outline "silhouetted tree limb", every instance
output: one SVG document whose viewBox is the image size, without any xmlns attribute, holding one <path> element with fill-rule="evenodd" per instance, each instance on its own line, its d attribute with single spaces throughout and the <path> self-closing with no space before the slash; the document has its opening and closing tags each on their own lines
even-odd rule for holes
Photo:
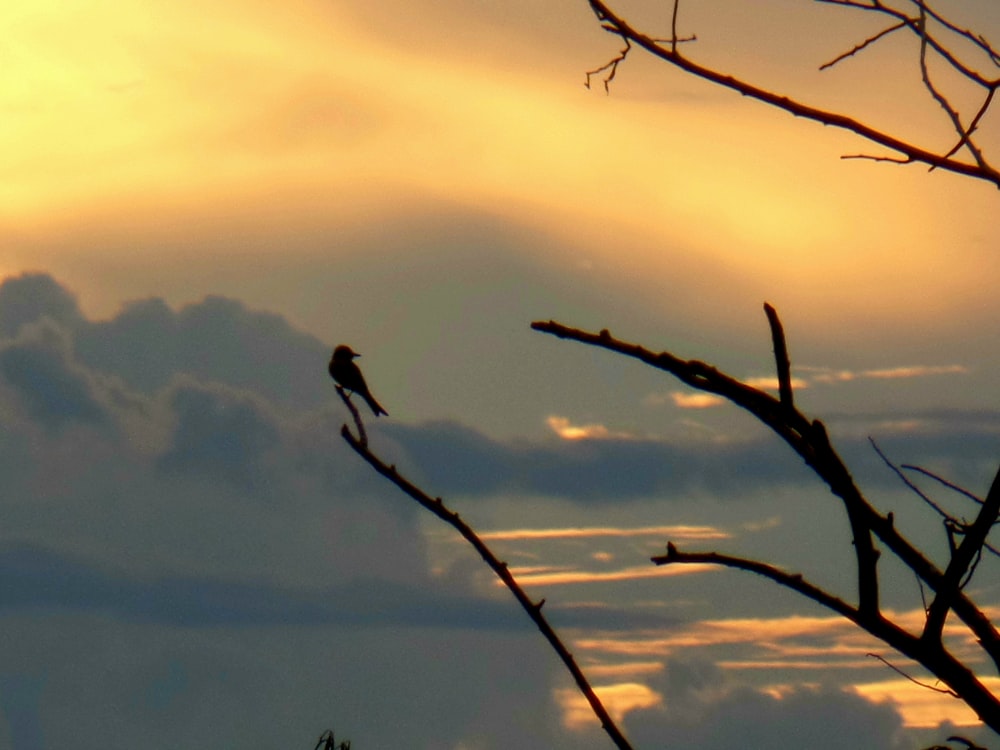
<svg viewBox="0 0 1000 750">
<path fill-rule="evenodd" d="M 943 641 L 943 618 L 951 611 L 974 633 L 984 651 L 1000 669 L 1000 635 L 990 620 L 962 589 L 1000 511 L 1000 471 L 974 523 L 968 528 L 961 543 L 955 546 L 945 572 L 941 570 L 895 528 L 892 513 L 883 515 L 864 497 L 830 442 L 822 422 L 809 419 L 790 402 L 791 381 L 783 329 L 773 307 L 765 305 L 776 356 L 779 388 L 784 380 L 784 394 L 777 398 L 697 360 L 684 360 L 667 351 L 655 352 L 613 337 L 607 329 L 594 333 L 571 328 L 553 321 L 535 321 L 532 329 L 627 355 L 666 372 L 697 389 L 718 395 L 747 410 L 784 440 L 830 488 L 841 499 L 851 527 L 857 567 L 858 605 L 852 605 L 804 580 L 801 575 L 788 573 L 770 564 L 715 552 L 681 552 L 670 542 L 666 555 L 652 558 L 657 565 L 707 563 L 754 572 L 795 591 L 844 616 L 901 653 L 919 663 L 961 697 L 989 727 L 1000 733 L 1000 700 L 988 690 L 969 667 L 949 651 Z M 914 634 L 888 619 L 879 607 L 877 565 L 879 554 L 873 539 L 878 538 L 935 593 L 922 631 Z"/>
<path fill-rule="evenodd" d="M 327 730 L 319 737 L 314 750 L 350 750 L 351 746 L 350 741 L 342 741 L 337 745 L 334 734 L 332 730 Z"/>
<path fill-rule="evenodd" d="M 794 410 L 792 385 L 790 371 L 790 363 L 782 325 L 774 308 L 766 302 L 764 308 L 771 330 L 779 389 L 780 402 L 789 409 Z"/>
<path fill-rule="evenodd" d="M 1000 79 L 982 74 L 959 57 L 935 31 L 950 34 L 959 41 L 971 45 L 991 66 L 1000 67 L 1000 55 L 983 36 L 960 28 L 932 9 L 926 0 L 909 0 L 910 12 L 898 9 L 880 0 L 819 0 L 826 3 L 886 15 L 893 21 L 888 26 L 820 67 L 827 69 L 858 53 L 897 31 L 907 30 L 918 37 L 920 45 L 918 62 L 925 88 L 946 114 L 958 136 L 958 142 L 945 152 L 921 146 L 865 124 L 847 115 L 813 106 L 698 63 L 681 52 L 677 42 L 694 40 L 695 36 L 680 38 L 677 33 L 678 0 L 674 0 L 670 39 L 661 39 L 645 34 L 632 26 L 603 0 L 587 0 L 604 30 L 621 38 L 626 46 L 609 63 L 587 73 L 587 86 L 593 74 L 609 71 L 604 80 L 606 90 L 635 44 L 658 58 L 688 73 L 785 111 L 793 115 L 852 132 L 899 155 L 846 155 L 842 158 L 860 158 L 904 164 L 919 163 L 990 182 L 1000 189 L 1000 172 L 989 163 L 973 136 L 993 101 Z M 931 79 L 927 57 L 932 54 L 963 79 L 981 89 L 983 98 L 976 112 L 966 123 L 948 98 Z M 971 156 L 971 161 L 958 160 L 955 156 L 962 149 Z"/>
<path fill-rule="evenodd" d="M 335 389 L 351 413 L 358 432 L 358 443 L 366 448 L 369 443 L 363 421 L 357 408 L 356 408 L 346 390 L 341 385 L 335 385 Z"/>
<path fill-rule="evenodd" d="M 568 649 L 542 613 L 544 599 L 537 602 L 531 600 L 509 570 L 507 563 L 498 559 L 481 538 L 458 514 L 447 508 L 440 497 L 433 498 L 401 475 L 394 465 L 386 464 L 368 449 L 367 441 L 355 437 L 345 423 L 341 430 L 342 437 L 367 463 L 423 507 L 458 531 L 465 540 L 472 546 L 508 589 L 526 612 L 560 658 L 589 704 L 604 730 L 620 750 L 631 750 L 631 746 L 606 709 Z M 352 411 L 358 420 L 357 410 L 352 407 Z"/>
<path fill-rule="evenodd" d="M 925 640 L 936 641 L 940 640 L 946 618 L 954 598 L 959 592 L 969 567 L 981 553 L 988 534 L 1000 514 L 1000 473 L 998 473 L 982 506 L 976 519 L 966 532 L 961 542 L 954 551 L 943 576 L 942 584 L 936 591 L 936 595 L 930 606 L 923 636 Z"/>
</svg>

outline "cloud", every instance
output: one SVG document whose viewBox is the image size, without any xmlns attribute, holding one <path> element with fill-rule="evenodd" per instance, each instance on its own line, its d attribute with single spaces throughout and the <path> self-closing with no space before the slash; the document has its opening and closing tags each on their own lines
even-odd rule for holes
<svg viewBox="0 0 1000 750">
<path fill-rule="evenodd" d="M 0 341 L 0 505 L 5 531 L 0 543 L 0 581 L 9 595 L 0 606 L 0 631 L 34 649 L 17 669 L 29 679 L 51 673 L 39 701 L 61 700 L 66 723 L 93 727 L 94 705 L 80 675 L 110 674 L 133 690 L 109 683 L 94 689 L 133 727 L 142 721 L 172 727 L 165 715 L 127 704 L 131 694 L 150 694 L 151 704 L 192 706 L 218 687 L 206 662 L 248 681 L 246 694 L 234 689 L 227 701 L 282 702 L 265 683 L 290 664 L 301 665 L 316 656 L 283 642 L 313 631 L 310 649 L 331 649 L 323 664 L 368 688 L 393 674 L 388 661 L 368 673 L 348 649 L 387 651 L 377 632 L 399 634 L 418 651 L 395 654 L 421 671 L 448 646 L 440 628 L 463 638 L 477 632 L 489 654 L 481 670 L 486 679 L 505 674 L 497 642 L 531 643 L 517 607 L 473 576 L 436 576 L 416 510 L 344 449 L 336 432 L 344 417 L 330 395 L 324 368 L 327 349 L 277 316 L 255 312 L 232 300 L 213 298 L 176 310 L 156 299 L 133 302 L 107 321 L 93 322 L 73 314 L 72 295 L 33 277 L 42 297 L 14 294 L 23 278 L 0 285 L 12 333 Z M 704 589 L 679 574 L 670 585 L 681 594 L 668 608 L 610 605 L 591 595 L 624 580 L 636 588 L 668 571 L 641 563 L 655 537 L 692 538 L 739 544 L 743 537 L 729 536 L 746 519 L 715 499 L 815 484 L 806 468 L 773 438 L 720 442 L 628 437 L 609 425 L 599 439 L 498 439 L 456 421 L 410 423 L 394 420 L 371 425 L 371 441 L 430 489 L 459 499 L 527 497 L 543 512 L 564 512 L 566 501 L 595 516 L 578 527 L 559 525 L 553 515 L 525 517 L 515 529 L 493 524 L 493 542 L 522 546 L 547 542 L 579 546 L 572 561 L 536 559 L 524 583 L 585 593 L 586 601 L 546 605 L 564 626 L 580 629 L 575 648 L 611 669 L 617 661 L 650 661 L 701 648 L 732 674 L 788 673 L 808 662 L 849 665 L 853 643 L 777 617 L 692 623 L 678 617 Z M 917 415 L 939 431 L 898 433 L 885 445 L 894 455 L 956 457 L 955 447 L 991 459 L 997 415 L 981 415 L 971 426 L 955 413 Z M 706 498 L 704 515 L 656 520 L 644 528 L 620 501 L 649 498 L 690 511 L 692 498 Z M 540 666 L 529 725 L 559 724 L 548 669 Z M 63 668 L 41 645 L 45 636 L 59 644 L 94 638 L 94 661 L 75 646 Z M 663 685 L 650 681 L 648 695 L 664 695 L 664 706 L 629 704 L 627 721 L 668 709 L 674 699 Z M 268 656 L 222 657 L 228 643 L 286 653 L 285 664 Z M 638 674 L 607 674 L 607 682 L 620 685 L 657 676 L 649 669 Z M 153 666 L 144 638 L 177 658 Z M 216 706 L 223 727 L 236 727 L 241 710 Z M 198 641 L 198 647 L 171 653 L 181 630 Z M 470 736 L 448 722 L 450 745 Z M 288 386 L 289 368 L 298 370 L 303 388 Z M 846 450 L 870 450 L 863 440 L 850 438 Z M 457 703 L 477 712 L 482 704 L 458 696 Z M 169 687 L 183 672 L 191 690 Z M 522 696 L 504 693 L 505 705 L 519 705 Z M 45 633 L 36 625 L 58 614 Z M 487 513 L 492 503 L 481 503 L 472 513 Z M 747 653 L 765 641 L 764 653 Z M 347 686 L 337 696 L 351 701 Z"/>
<path fill-rule="evenodd" d="M 755 388 L 767 390 L 778 391 L 780 387 L 776 376 L 753 376 L 746 379 L 742 382 Z M 804 389 L 808 387 L 808 382 L 802 378 L 792 377 L 790 382 L 794 390 Z"/>
<path fill-rule="evenodd" d="M 53 430 L 71 424 L 102 426 L 108 421 L 104 406 L 96 398 L 89 373 L 69 361 L 68 344 L 61 332 L 52 328 L 47 323 L 30 331 L 27 336 L 5 346 L 0 351 L 0 373 L 4 382 L 16 392 L 20 403 L 29 416 L 46 429 Z"/>
<path fill-rule="evenodd" d="M 662 709 L 638 710 L 626 715 L 625 727 L 636 744 L 656 744 L 669 747 L 696 747 L 702 750 L 731 750 L 738 747 L 810 748 L 814 750 L 835 750 L 846 747 L 868 750 L 902 749 L 909 746 L 903 735 L 899 714 L 888 704 L 877 705 L 849 692 L 827 689 L 797 689 L 779 698 L 747 688 L 731 688 L 723 691 L 721 697 L 677 699 L 677 695 L 665 694 Z"/>
<path fill-rule="evenodd" d="M 175 375 L 186 374 L 200 380 L 251 390 L 270 400 L 300 409 L 316 408 L 330 396 L 324 368 L 329 352 L 320 341 L 293 328 L 282 316 L 251 310 L 236 300 L 213 296 L 173 311 L 162 299 L 152 298 L 127 303 L 111 320 L 93 322 L 82 318 L 73 296 L 47 274 L 35 273 L 5 279 L 0 285 L 0 330 L 9 338 L 14 339 L 24 327 L 47 319 L 59 324 L 59 329 L 71 335 L 71 348 L 78 363 L 95 373 L 117 377 L 133 389 L 149 397 L 167 385 Z"/>
<path fill-rule="evenodd" d="M 926 684 L 917 684 L 910 680 L 901 678 L 874 682 L 861 683 L 854 686 L 858 694 L 875 703 L 884 703 L 892 705 L 900 712 L 906 725 L 912 727 L 932 728 L 946 722 L 962 727 L 981 727 L 981 721 L 971 709 L 952 695 L 940 692 L 941 686 L 929 680 Z M 979 679 L 995 694 L 1000 687 L 1000 678 L 984 676 Z"/>
<path fill-rule="evenodd" d="M 360 577 L 334 586 L 292 587 L 200 576 L 143 576 L 33 545 L 16 545 L 0 549 L 0 580 L 6 593 L 0 608 L 0 614 L 38 608 L 105 613 L 123 621 L 192 627 L 236 627 L 346 625 L 462 628 L 520 632 L 531 627 L 527 619 L 506 600 L 492 601 L 439 589 L 429 582 L 416 587 L 406 583 Z"/>
<path fill-rule="evenodd" d="M 640 709 L 649 709 L 660 705 L 662 701 L 661 696 L 644 684 L 631 682 L 606 685 L 595 685 L 594 690 L 614 721 L 620 724 L 628 713 Z M 569 730 L 578 730 L 594 726 L 597 720 L 586 698 L 574 689 L 556 690 L 556 699 L 563 712 L 563 723 Z"/>
<path fill-rule="evenodd" d="M 631 436 L 625 432 L 613 432 L 603 425 L 599 424 L 573 425 L 567 417 L 550 416 L 546 418 L 546 423 L 554 433 L 564 440 L 581 440 L 618 439 L 627 439 Z"/>
<path fill-rule="evenodd" d="M 682 409 L 703 409 L 718 406 L 726 403 L 725 398 L 713 394 L 697 392 L 693 393 L 680 391 L 672 391 L 669 395 L 670 399 L 675 406 Z"/>
<path fill-rule="evenodd" d="M 916 365 L 858 370 L 835 369 L 822 367 L 799 366 L 795 369 L 815 374 L 809 375 L 809 380 L 816 383 L 833 384 L 864 379 L 884 380 L 917 378 L 941 375 L 962 375 L 970 373 L 969 367 L 958 364 L 949 364 L 945 365 Z"/>
<path fill-rule="evenodd" d="M 267 482 L 265 467 L 269 453 L 277 448 L 281 440 L 274 418 L 266 413 L 262 404 L 247 395 L 218 387 L 204 387 L 194 383 L 179 382 L 170 392 L 169 405 L 176 422 L 169 446 L 156 460 L 157 469 L 167 474 L 186 473 L 217 475 L 247 491 Z"/>
<path fill-rule="evenodd" d="M 558 570 L 541 570 L 529 568 L 512 568 L 512 572 L 517 578 L 520 584 L 527 587 L 536 586 L 557 586 L 571 584 L 585 584 L 630 581 L 655 578 L 664 578 L 718 571 L 717 567 L 705 563 L 673 567 L 653 567 L 646 565 L 608 571 Z"/>
<path fill-rule="evenodd" d="M 618 538 L 632 538 L 648 536 L 678 540 L 714 540 L 725 539 L 731 536 L 726 532 L 713 527 L 697 526 L 672 525 L 668 526 L 648 526 L 631 528 L 605 527 L 530 529 L 517 529 L 480 532 L 480 537 L 486 540 L 574 539 L 589 539 L 613 537 Z"/>
<path fill-rule="evenodd" d="M 787 449 L 771 441 L 721 445 L 704 441 L 682 444 L 658 439 L 582 439 L 557 442 L 497 441 L 463 425 L 451 422 L 435 422 L 418 425 L 387 424 L 384 431 L 402 446 L 429 485 L 442 493 L 481 495 L 515 492 L 565 498 L 588 503 L 645 498 L 655 495 L 670 499 L 701 491 L 719 492 L 740 487 L 805 481 L 807 475 Z"/>
<path fill-rule="evenodd" d="M 39 272 L 27 272 L 16 276 L 6 278 L 0 286 L 0 334 L 8 338 L 14 338 L 22 327 L 46 317 L 68 329 L 74 329 L 84 321 L 74 296 L 47 274 Z"/>
<path fill-rule="evenodd" d="M 889 703 L 872 703 L 854 692 L 827 687 L 797 688 L 769 691 L 736 684 L 709 662 L 692 657 L 668 660 L 663 670 L 648 671 L 639 691 L 625 681 L 608 693 L 613 702 L 620 695 L 629 700 L 621 708 L 625 731 L 635 746 L 694 747 L 705 750 L 730 750 L 743 747 L 808 748 L 832 750 L 846 746 L 863 750 L 901 750 L 912 745 L 904 730 L 900 715 Z M 581 732 L 587 723 L 575 696 L 563 694 L 564 719 Z"/>
</svg>

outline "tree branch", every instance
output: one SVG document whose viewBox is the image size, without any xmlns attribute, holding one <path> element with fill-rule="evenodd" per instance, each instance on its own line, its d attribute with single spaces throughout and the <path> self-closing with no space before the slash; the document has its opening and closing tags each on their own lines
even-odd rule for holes
<svg viewBox="0 0 1000 750">
<path fill-rule="evenodd" d="M 789 574 L 770 564 L 714 552 L 681 553 L 672 543 L 668 543 L 666 555 L 651 558 L 656 565 L 708 563 L 756 573 L 797 592 L 838 613 L 910 659 L 921 664 L 963 699 L 979 716 L 988 725 L 996 731 L 1000 726 L 1000 703 L 967 667 L 938 644 L 930 644 L 906 631 L 878 613 L 866 613 L 806 581 L 798 574 Z"/>
<path fill-rule="evenodd" d="M 535 330 L 624 354 L 666 371 L 695 388 L 719 395 L 750 412 L 792 447 L 844 502 L 854 537 L 858 562 L 859 608 L 877 610 L 877 579 L 874 572 L 878 556 L 870 536 L 872 532 L 932 590 L 937 592 L 944 584 L 942 571 L 919 550 L 896 530 L 891 514 L 884 516 L 877 512 L 858 490 L 845 466 L 830 446 L 822 422 L 811 422 L 797 410 L 785 410 L 775 398 L 697 360 L 683 360 L 668 352 L 655 353 L 637 345 L 615 339 L 606 329 L 597 334 L 568 327 L 553 321 L 536 321 L 530 325 Z M 956 591 L 951 602 L 952 609 L 974 634 L 996 667 L 1000 671 L 1000 634 L 986 615 L 961 591 Z M 1000 715 L 992 725 L 1000 732 Z"/>
<path fill-rule="evenodd" d="M 812 106 L 696 63 L 682 54 L 674 41 L 664 45 L 661 41 L 640 32 L 613 11 L 604 0 L 587 0 L 605 30 L 690 74 L 770 105 L 796 116 L 848 131 L 901 155 L 901 157 L 869 157 L 877 160 L 905 164 L 918 162 L 936 168 L 987 181 L 1000 188 L 1000 172 L 989 164 L 971 141 L 971 129 L 959 128 L 961 142 L 973 155 L 974 163 L 960 160 L 901 139 L 842 114 Z M 932 36 L 924 32 L 923 43 L 931 48 L 961 74 L 990 90 L 1000 87 L 1000 81 L 987 79 L 962 63 Z M 879 3 L 865 4 L 843 0 L 820 0 L 829 3 L 888 13 L 916 33 L 918 21 Z M 968 34 L 985 50 L 993 51 L 985 41 Z M 623 56 L 614 63 L 614 73 Z"/>
<path fill-rule="evenodd" d="M 963 580 L 969 568 L 981 553 L 988 534 L 1000 514 L 1000 472 L 999 470 L 975 521 L 966 531 L 961 543 L 953 553 L 935 597 L 930 606 L 923 634 L 925 640 L 940 642 L 945 621 L 955 598 L 964 584 Z"/>
<path fill-rule="evenodd" d="M 776 311 L 770 304 L 764 302 L 764 308 L 771 330 L 779 389 L 780 401 L 788 410 L 794 410 L 792 385 L 790 371 L 790 363 L 783 328 Z"/>
<path fill-rule="evenodd" d="M 793 590 L 827 608 L 860 625 L 862 617 L 858 609 L 841 599 L 806 581 L 801 574 L 788 573 L 773 565 L 749 559 L 713 552 L 680 552 L 673 543 L 669 541 L 666 555 L 652 556 L 651 561 L 658 566 L 674 564 L 712 564 L 755 573 Z"/>
<path fill-rule="evenodd" d="M 367 448 L 367 442 L 354 437 L 345 423 L 341 430 L 342 437 L 369 465 L 430 512 L 457 530 L 476 551 L 504 584 L 529 616 L 560 658 L 606 732 L 619 750 L 632 750 L 631 746 L 606 709 L 572 655 L 542 613 L 543 600 L 536 603 L 530 599 L 511 573 L 506 563 L 497 558 L 481 538 L 458 514 L 447 508 L 440 497 L 432 498 L 400 474 L 394 465 L 387 465 Z"/>
<path fill-rule="evenodd" d="M 536 321 L 530 325 L 536 330 L 594 345 L 631 356 L 672 374 L 682 381 L 698 389 L 719 395 L 750 412 L 791 446 L 843 502 L 851 526 L 857 560 L 859 605 L 866 612 L 875 613 L 878 609 L 878 582 L 877 567 L 878 553 L 875 549 L 871 533 L 871 524 L 865 519 L 878 515 L 860 493 L 846 467 L 829 442 L 825 428 L 818 419 L 812 422 L 792 406 L 787 406 L 766 392 L 752 387 L 697 360 L 684 361 L 667 352 L 653 353 L 639 346 L 615 339 L 607 330 L 594 334 L 567 327 L 553 321 Z"/>
</svg>

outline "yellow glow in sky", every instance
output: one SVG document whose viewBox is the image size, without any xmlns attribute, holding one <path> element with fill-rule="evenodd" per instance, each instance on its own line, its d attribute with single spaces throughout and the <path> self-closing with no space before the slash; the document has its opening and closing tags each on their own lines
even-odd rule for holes
<svg viewBox="0 0 1000 750">
<path fill-rule="evenodd" d="M 575 69 L 558 78 L 541 76 L 528 59 L 512 58 L 502 70 L 492 57 L 400 46 L 355 27 L 334 3 L 195 2 L 150 0 L 127 4 L 18 0 L 0 8 L 0 25 L 5 31 L 5 69 L 18 71 L 0 80 L 0 170 L 0 228 L 14 236 L 43 237 L 55 229 L 82 238 L 96 225 L 119 229 L 135 239 L 187 231 L 187 242 L 218 220 L 238 226 L 263 213 L 279 216 L 292 233 L 296 222 L 370 223 L 389 219 L 410 204 L 431 199 L 449 202 L 560 236 L 573 250 L 572 262 L 590 256 L 614 274 L 654 279 L 721 267 L 735 280 L 764 278 L 794 304 L 824 310 L 847 299 L 879 300 L 886 311 L 913 303 L 909 288 L 934 274 L 934 293 L 924 298 L 924 307 L 952 294 L 971 277 L 940 258 L 940 247 L 951 228 L 941 229 L 916 176 L 893 167 L 841 163 L 836 157 L 859 144 L 823 129 L 736 99 L 654 101 L 629 98 L 626 85 L 608 95 L 583 89 Z"/>
</svg>

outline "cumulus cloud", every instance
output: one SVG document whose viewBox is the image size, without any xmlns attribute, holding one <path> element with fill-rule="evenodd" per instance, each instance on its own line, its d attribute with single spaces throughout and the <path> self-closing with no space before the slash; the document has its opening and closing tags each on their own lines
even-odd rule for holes
<svg viewBox="0 0 1000 750">
<path fill-rule="evenodd" d="M 157 299 L 133 302 L 106 322 L 85 320 L 68 291 L 37 273 L 0 283 L 0 504 L 5 520 L 0 542 L 0 581 L 8 595 L 0 605 L 0 634 L 25 646 L 16 663 L 0 673 L 0 702 L 19 738 L 30 744 L 39 706 L 60 706 L 60 718 L 45 734 L 69 742 L 70 726 L 82 727 L 122 748 L 137 738 L 140 723 L 169 730 L 217 691 L 217 668 L 234 675 L 225 705 L 213 703 L 220 733 L 210 734 L 214 744 L 245 736 L 246 713 L 323 686 L 329 675 L 305 666 L 314 660 L 349 680 L 334 692 L 343 705 L 392 678 L 401 663 L 446 680 L 435 665 L 456 641 L 478 633 L 479 647 L 465 643 L 464 659 L 490 643 L 521 649 L 534 642 L 516 609 L 468 575 L 447 580 L 434 576 L 415 508 L 356 460 L 336 435 L 343 415 L 325 374 L 326 347 L 280 318 L 216 297 L 175 310 Z M 514 544 L 544 539 L 580 544 L 619 540 L 637 549 L 587 549 L 590 571 L 571 566 L 538 567 L 526 582 L 596 584 L 668 575 L 626 557 L 661 535 L 726 542 L 730 534 L 723 525 L 661 522 L 642 533 L 620 520 L 615 501 L 766 490 L 812 481 L 799 461 L 773 439 L 726 443 L 629 437 L 609 426 L 580 439 L 498 440 L 457 422 L 407 423 L 391 421 L 371 425 L 371 440 L 434 491 L 471 499 L 515 494 L 561 500 L 616 514 L 585 528 L 499 529 L 495 541 Z M 502 701 L 554 749 L 562 741 L 543 727 L 558 726 L 547 665 L 531 676 L 505 672 L 512 659 L 491 646 L 478 666 L 483 680 L 518 679 L 518 690 L 504 691 Z M 548 607 L 570 628 L 663 628 L 676 623 L 669 612 L 561 605 Z M 659 713 L 677 705 L 663 685 L 650 684 L 648 695 L 620 690 L 629 721 L 686 736 Z M 450 718 L 422 747 L 454 746 L 482 735 L 509 736 L 512 729 Z M 930 432 L 901 434 L 891 448 L 911 459 L 913 448 L 949 457 L 949 442 Z M 442 692 L 476 716 L 494 696 L 466 697 L 449 688 Z M 971 442 L 997 429 L 995 414 L 962 435 Z M 98 700 L 115 707 L 117 727 L 100 726 Z M 749 696 L 777 716 L 790 699 Z M 636 655 L 665 654 L 651 641 L 632 644 Z M 328 723 L 319 701 L 309 704 L 309 722 Z M 290 663 L 310 674 L 301 681 L 283 677 Z M 10 698 L 10 685 L 25 685 L 26 704 Z M 354 713 L 379 727 L 384 722 L 361 706 Z M 399 746 L 405 738 L 381 734 L 382 746 Z M 85 690 L 86 678 L 113 676 Z M 308 650 L 292 644 L 307 631 Z M 207 719 L 189 722 L 209 733 Z M 441 627 L 463 636 L 442 638 Z M 395 647 L 394 661 L 378 661 Z M 662 707 L 646 699 L 665 695 Z M 304 721 L 303 707 L 289 713 Z"/>
<path fill-rule="evenodd" d="M 892 705 L 872 703 L 851 692 L 826 688 L 798 688 L 778 695 L 729 683 L 722 673 L 706 662 L 675 660 L 668 663 L 663 675 L 654 676 L 651 684 L 663 697 L 662 704 L 633 711 L 626 716 L 625 725 L 635 743 L 675 747 L 695 747 L 707 750 L 731 750 L 744 747 L 811 748 L 818 750 L 833 750 L 845 747 L 873 750 L 901 749 L 910 746 L 903 733 L 901 718 Z"/>
</svg>

